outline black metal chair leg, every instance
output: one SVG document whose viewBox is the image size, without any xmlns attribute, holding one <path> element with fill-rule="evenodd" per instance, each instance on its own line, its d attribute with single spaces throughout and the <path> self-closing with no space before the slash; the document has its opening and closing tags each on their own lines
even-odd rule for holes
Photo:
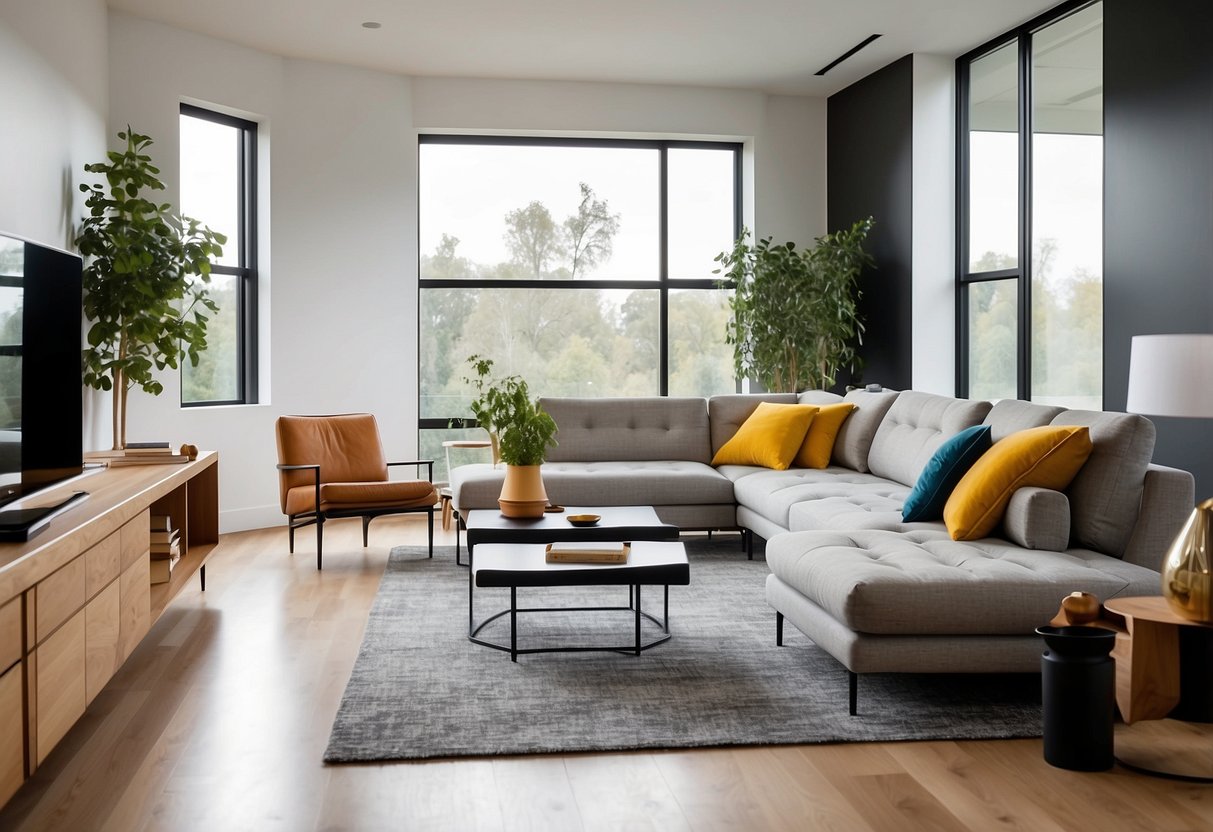
<svg viewBox="0 0 1213 832">
<path fill-rule="evenodd" d="M 428 513 L 428 544 L 429 558 L 432 559 L 434 551 L 434 513 L 432 507 Z"/>
<path fill-rule="evenodd" d="M 316 523 L 317 531 L 317 568 L 319 572 L 322 568 L 322 544 L 323 520 L 321 517 L 317 517 Z"/>
<path fill-rule="evenodd" d="M 368 541 L 369 525 L 372 518 L 368 515 L 364 515 L 362 518 L 363 545 L 365 549 L 368 545 Z"/>
<path fill-rule="evenodd" d="M 857 715 L 857 673 L 848 670 L 849 680 L 849 712 L 851 716 Z"/>
<path fill-rule="evenodd" d="M 776 614 L 776 646 L 783 646 L 784 615 L 778 611 Z"/>
<path fill-rule="evenodd" d="M 294 540 L 295 536 L 294 515 L 288 515 L 288 528 L 289 550 L 290 555 L 294 553 Z"/>
</svg>

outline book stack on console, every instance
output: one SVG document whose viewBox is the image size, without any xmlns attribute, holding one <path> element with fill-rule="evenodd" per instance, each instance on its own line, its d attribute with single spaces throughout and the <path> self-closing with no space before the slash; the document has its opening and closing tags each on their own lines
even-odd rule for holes
<svg viewBox="0 0 1213 832">
<path fill-rule="evenodd" d="M 188 455 L 173 452 L 170 442 L 135 442 L 127 444 L 126 448 L 118 450 L 91 452 L 84 455 L 87 461 L 104 461 L 111 467 L 154 464 L 179 464 L 189 461 Z"/>
<path fill-rule="evenodd" d="M 547 544 L 545 559 L 547 563 L 582 563 L 609 564 L 626 563 L 630 552 L 629 544 L 621 542 L 559 542 Z"/>
<path fill-rule="evenodd" d="M 181 554 L 179 534 L 179 530 L 173 527 L 172 518 L 168 515 L 151 515 L 151 584 L 162 583 L 170 580 L 172 571 L 178 562 Z"/>
</svg>

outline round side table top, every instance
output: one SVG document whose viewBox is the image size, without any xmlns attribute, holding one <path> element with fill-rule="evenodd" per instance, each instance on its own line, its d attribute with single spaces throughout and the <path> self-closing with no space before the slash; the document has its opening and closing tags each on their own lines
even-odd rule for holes
<svg viewBox="0 0 1213 832">
<path fill-rule="evenodd" d="M 1204 628 L 1213 628 L 1213 624 L 1204 623 L 1185 618 L 1173 611 L 1163 596 L 1138 596 L 1136 597 L 1114 598 L 1104 602 L 1104 607 L 1114 613 L 1130 618 L 1161 623 Z"/>
</svg>

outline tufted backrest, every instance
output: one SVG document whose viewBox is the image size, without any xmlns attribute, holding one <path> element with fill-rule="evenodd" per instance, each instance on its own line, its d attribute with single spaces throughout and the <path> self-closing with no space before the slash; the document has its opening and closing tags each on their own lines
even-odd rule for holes
<svg viewBox="0 0 1213 832">
<path fill-rule="evenodd" d="M 962 399 L 915 391 L 904 391 L 897 398 L 881 423 L 872 442 L 868 462 L 871 473 L 911 486 L 915 484 L 923 468 L 943 442 L 963 429 L 980 424 L 992 407 L 989 402 Z"/>
<path fill-rule="evenodd" d="M 1067 489 L 1071 510 L 1071 546 L 1087 548 L 1117 557 L 1124 555 L 1138 518 L 1147 470 L 1152 456 L 1156 435 L 1155 425 L 1143 416 L 1125 413 L 1066 410 L 1054 417 L 1051 424 L 1088 426 L 1093 449 L 1091 454 Z"/>
<path fill-rule="evenodd" d="M 553 462 L 585 462 L 639 460 L 680 460 L 709 463 L 712 455 L 706 401 L 702 398 L 654 397 L 603 398 L 540 398 L 542 407 L 557 423 L 556 447 L 549 448 L 546 459 Z"/>
<path fill-rule="evenodd" d="M 899 395 L 898 391 L 885 390 L 873 392 L 857 389 L 849 391 L 842 397 L 827 391 L 815 390 L 804 391 L 799 396 L 799 403 L 823 405 L 844 401 L 853 403 L 856 408 L 843 423 L 837 435 L 831 455 L 831 464 L 846 467 L 862 473 L 869 472 L 869 455 L 875 435 L 885 416 Z"/>
<path fill-rule="evenodd" d="M 995 402 L 982 423 L 991 427 L 991 441 L 996 442 L 1013 433 L 1023 430 L 1050 424 L 1054 418 L 1066 409 L 1062 407 L 1043 405 L 1027 401 L 1012 399 L 1005 399 Z"/>
<path fill-rule="evenodd" d="M 765 394 L 729 394 L 712 396 L 708 401 L 708 411 L 710 423 L 711 449 L 713 455 L 731 438 L 759 405 L 764 402 L 783 404 L 795 404 L 797 400 L 796 394 L 786 393 L 769 393 Z"/>
</svg>

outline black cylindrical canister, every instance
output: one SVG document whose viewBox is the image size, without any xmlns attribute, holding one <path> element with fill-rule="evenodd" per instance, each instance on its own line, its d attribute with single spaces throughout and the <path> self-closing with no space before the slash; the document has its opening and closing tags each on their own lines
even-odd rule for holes
<svg viewBox="0 0 1213 832">
<path fill-rule="evenodd" d="M 1112 768 L 1115 667 L 1110 655 L 1117 633 L 1103 628 L 1071 626 L 1064 627 L 1044 626 L 1036 631 L 1045 638 L 1046 649 L 1042 655 L 1043 742 L 1045 760 L 1053 766 L 1077 771 L 1101 771 Z"/>
</svg>

